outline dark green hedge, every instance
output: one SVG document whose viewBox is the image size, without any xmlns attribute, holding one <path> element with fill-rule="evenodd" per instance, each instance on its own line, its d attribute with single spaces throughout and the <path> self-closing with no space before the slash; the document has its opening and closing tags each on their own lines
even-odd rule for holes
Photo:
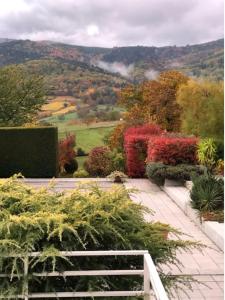
<svg viewBox="0 0 225 300">
<path fill-rule="evenodd" d="M 13 127 L 0 128 L 0 177 L 7 177 L 20 172 L 26 177 L 33 178 L 45 178 L 56 177 L 58 173 L 58 131 L 56 127 L 37 127 L 33 128 Z"/>
</svg>

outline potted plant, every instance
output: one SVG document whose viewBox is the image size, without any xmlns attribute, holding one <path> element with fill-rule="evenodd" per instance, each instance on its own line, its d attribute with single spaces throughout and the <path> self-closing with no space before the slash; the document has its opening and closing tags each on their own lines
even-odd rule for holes
<svg viewBox="0 0 225 300">
<path fill-rule="evenodd" d="M 114 183 L 121 183 L 125 182 L 126 178 L 128 178 L 127 175 L 120 171 L 115 171 L 113 172 L 109 175 L 106 177 L 112 179 Z"/>
</svg>

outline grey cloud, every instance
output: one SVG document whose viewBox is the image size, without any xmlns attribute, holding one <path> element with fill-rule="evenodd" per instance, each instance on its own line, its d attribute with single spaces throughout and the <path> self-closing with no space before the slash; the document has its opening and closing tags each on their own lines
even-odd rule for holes
<svg viewBox="0 0 225 300">
<path fill-rule="evenodd" d="M 105 47 L 132 45 L 153 45 L 157 46 L 168 45 L 181 45 L 197 43 L 213 40 L 223 37 L 223 0 L 123 0 L 19 0 L 26 4 L 26 10 L 16 6 L 16 0 L 13 11 L 4 9 L 4 1 L 0 1 L 0 37 L 23 38 L 27 38 L 39 40 L 52 40 L 76 44 L 94 46 L 107 46 Z M 94 25 L 98 27 L 100 33 L 92 36 L 88 33 L 87 29 L 89 25 Z"/>
</svg>

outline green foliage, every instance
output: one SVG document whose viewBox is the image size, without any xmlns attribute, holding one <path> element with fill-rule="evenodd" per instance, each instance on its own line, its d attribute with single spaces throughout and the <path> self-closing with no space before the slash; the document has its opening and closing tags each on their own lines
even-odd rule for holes
<svg viewBox="0 0 225 300">
<path fill-rule="evenodd" d="M 196 81 L 190 80 L 187 84 L 180 87 L 177 94 L 177 100 L 179 104 L 182 108 L 182 128 L 183 132 L 206 138 L 210 137 L 211 138 L 223 140 L 223 136 L 224 108 L 224 99 L 223 82 Z"/>
<path fill-rule="evenodd" d="M 153 180 L 155 183 L 159 185 L 163 185 L 165 179 L 166 169 L 166 165 L 162 164 L 164 163 L 156 162 L 151 162 L 153 163 L 148 163 L 146 168 L 146 172 L 149 179 Z"/>
<path fill-rule="evenodd" d="M 206 174 L 201 176 L 195 177 L 193 179 L 193 187 L 190 195 L 191 197 L 191 201 L 192 207 L 201 211 L 202 212 L 209 211 L 209 212 L 217 210 L 222 210 L 224 205 L 224 183 L 223 179 L 214 177 L 215 176 L 208 174 Z"/>
<path fill-rule="evenodd" d="M 216 146 L 214 142 L 214 140 L 209 138 L 210 139 L 205 139 L 200 141 L 198 145 L 197 154 L 199 162 L 206 167 L 209 171 L 213 171 L 212 170 L 215 165 L 216 161 Z"/>
<path fill-rule="evenodd" d="M 78 167 L 78 163 L 76 159 L 73 159 L 68 162 L 66 164 L 65 162 L 64 169 L 67 174 L 72 174 L 77 171 Z"/>
<path fill-rule="evenodd" d="M 20 172 L 25 176 L 31 178 L 49 178 L 57 176 L 58 172 L 58 132 L 56 127 L 34 127 L 32 128 L 16 127 L 9 128 L 5 127 L 0 129 L 0 177 L 9 177 L 16 173 Z"/>
<path fill-rule="evenodd" d="M 43 82 L 41 77 L 28 75 L 21 67 L 17 66 L 9 66 L 4 68 L 0 68 L 0 126 L 20 126 L 26 123 L 31 121 L 40 109 L 45 102 L 44 96 L 45 92 L 43 88 Z"/>
<path fill-rule="evenodd" d="M 216 157 L 219 161 L 219 159 L 224 159 L 224 140 L 214 140 L 214 141 L 216 148 Z"/>
<path fill-rule="evenodd" d="M 124 154 L 115 149 L 114 149 L 109 153 L 109 157 L 111 158 L 113 166 L 113 170 L 117 170 L 123 172 L 124 172 L 125 168 L 125 161 Z"/>
<path fill-rule="evenodd" d="M 75 178 L 85 178 L 89 177 L 89 176 L 88 172 L 83 169 L 80 169 L 76 171 L 73 176 Z"/>
<path fill-rule="evenodd" d="M 162 185 L 166 179 L 182 181 L 186 181 L 191 179 L 191 177 L 195 175 L 199 175 L 203 174 L 205 170 L 201 166 L 195 165 L 180 164 L 175 166 L 166 165 L 162 163 L 152 162 L 147 165 L 146 171 L 148 178 L 156 182 L 157 184 Z"/>
<path fill-rule="evenodd" d="M 165 225 L 160 223 L 147 222 L 144 217 L 144 213 L 149 213 L 148 209 L 130 200 L 128 193 L 122 186 L 113 187 L 109 190 L 102 190 L 96 185 L 90 186 L 86 185 L 74 190 L 69 193 L 55 192 L 52 186 L 48 188 L 36 189 L 26 186 L 15 178 L 11 178 L 0 182 L 0 272 L 10 274 L 11 278 L 0 278 L 0 294 L 15 293 L 23 294 L 25 283 L 29 280 L 29 293 L 45 291 L 60 291 L 108 290 L 139 289 L 142 284 L 142 278 L 121 277 L 113 278 L 112 276 L 87 278 L 83 277 L 52 278 L 35 280 L 33 273 L 70 270 L 110 269 L 143 268 L 143 259 L 135 257 L 126 258 L 122 257 L 117 259 L 113 258 L 76 258 L 67 259 L 59 255 L 59 251 L 101 250 L 148 249 L 156 265 L 160 265 L 168 263 L 179 264 L 176 254 L 179 249 L 187 250 L 202 247 L 198 242 L 180 240 L 182 233 L 168 225 L 166 227 L 167 232 L 176 234 L 169 239 L 164 239 Z M 29 278 L 20 276 L 18 279 L 17 274 L 22 274 L 24 257 L 31 251 L 39 251 L 44 252 L 40 258 L 35 257 L 29 260 Z M 160 272 L 160 273 L 167 288 L 167 275 Z"/>
</svg>

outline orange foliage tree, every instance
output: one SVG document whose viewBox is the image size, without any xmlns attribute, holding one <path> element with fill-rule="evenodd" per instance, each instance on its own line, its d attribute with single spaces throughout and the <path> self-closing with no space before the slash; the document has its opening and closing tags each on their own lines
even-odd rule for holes
<svg viewBox="0 0 225 300">
<path fill-rule="evenodd" d="M 129 86 L 122 90 L 120 94 L 119 104 L 127 109 L 127 111 L 124 115 L 124 119 L 128 124 L 133 125 L 148 123 L 153 122 L 159 125 L 164 129 L 171 131 L 179 131 L 181 124 L 181 109 L 176 100 L 176 93 L 181 84 L 186 84 L 189 78 L 178 71 L 172 71 L 166 71 L 160 74 L 157 80 L 148 81 L 136 86 Z"/>
</svg>

